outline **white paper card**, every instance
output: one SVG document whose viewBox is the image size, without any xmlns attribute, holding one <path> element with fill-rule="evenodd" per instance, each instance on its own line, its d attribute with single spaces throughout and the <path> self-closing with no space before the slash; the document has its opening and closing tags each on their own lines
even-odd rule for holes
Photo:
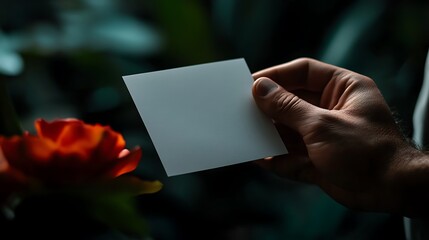
<svg viewBox="0 0 429 240">
<path fill-rule="evenodd" d="M 272 122 L 257 107 L 252 97 L 251 90 L 253 79 L 244 59 L 235 59 L 224 61 L 190 66 L 160 71 L 124 76 L 123 78 L 151 138 L 168 176 L 176 175 L 220 167 L 287 153 L 286 148 Z"/>
</svg>

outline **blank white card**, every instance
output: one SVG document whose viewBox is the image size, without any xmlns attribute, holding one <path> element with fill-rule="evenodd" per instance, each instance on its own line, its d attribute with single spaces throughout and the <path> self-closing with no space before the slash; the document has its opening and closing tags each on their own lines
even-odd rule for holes
<svg viewBox="0 0 429 240">
<path fill-rule="evenodd" d="M 140 74 L 125 76 L 123 78 L 140 115 L 146 127 L 168 176 L 176 175 L 220 167 L 287 153 L 287 150 L 271 120 L 264 115 L 257 107 L 253 99 L 251 91 L 253 79 L 244 59 L 230 60 L 184 67 Z"/>
</svg>

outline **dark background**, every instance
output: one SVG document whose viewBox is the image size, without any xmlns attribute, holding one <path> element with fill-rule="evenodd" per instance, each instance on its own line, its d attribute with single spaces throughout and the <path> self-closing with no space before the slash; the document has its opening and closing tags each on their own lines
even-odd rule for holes
<svg viewBox="0 0 429 240">
<path fill-rule="evenodd" d="M 423 76 L 424 63 L 429 44 L 429 3 L 417 0 L 389 1 L 357 0 L 351 1 L 329 0 L 324 1 L 296 0 L 204 0 L 151 0 L 32 0 L 0 1 L 0 76 L 7 85 L 23 128 L 32 131 L 35 118 L 53 119 L 68 117 L 80 118 L 87 122 L 107 124 L 123 134 L 130 148 L 136 145 L 143 147 L 144 156 L 135 174 L 143 178 L 162 180 L 165 189 L 156 194 L 138 197 L 139 209 L 148 222 L 153 239 L 381 239 L 403 239 L 402 217 L 385 214 L 354 212 L 336 203 L 316 187 L 280 179 L 249 163 L 167 178 L 121 76 L 131 74 L 241 57 L 245 58 L 252 72 L 301 57 L 311 57 L 350 69 L 368 76 L 375 80 L 392 109 L 398 117 L 406 135 L 412 133 L 412 114 Z M 103 235 L 98 239 L 127 239 L 125 235 Z"/>
</svg>

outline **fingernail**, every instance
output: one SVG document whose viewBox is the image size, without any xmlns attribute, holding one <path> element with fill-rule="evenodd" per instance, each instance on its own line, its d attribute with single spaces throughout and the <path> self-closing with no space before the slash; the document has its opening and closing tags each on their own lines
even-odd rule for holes
<svg viewBox="0 0 429 240">
<path fill-rule="evenodd" d="M 278 85 L 276 83 L 269 79 L 265 78 L 259 78 L 258 81 L 256 91 L 257 94 L 262 97 L 266 96 L 270 93 L 274 91 L 278 88 Z"/>
</svg>

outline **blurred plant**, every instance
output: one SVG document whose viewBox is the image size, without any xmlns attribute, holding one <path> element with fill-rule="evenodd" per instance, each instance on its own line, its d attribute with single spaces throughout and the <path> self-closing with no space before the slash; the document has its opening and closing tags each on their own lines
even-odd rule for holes
<svg viewBox="0 0 429 240">
<path fill-rule="evenodd" d="M 75 232 L 66 230 L 84 228 L 87 222 L 139 235 L 147 234 L 144 218 L 138 213 L 137 195 L 155 192 L 162 188 L 159 181 L 143 181 L 129 174 L 138 165 L 142 149 L 126 150 L 123 137 L 109 128 L 99 125 L 88 125 L 78 120 L 58 120 L 50 123 L 40 120 L 36 122 L 37 136 L 22 131 L 21 126 L 28 129 L 29 124 L 35 117 L 54 118 L 73 115 L 82 119 L 89 118 L 86 109 L 99 112 L 113 108 L 120 100 L 109 97 L 118 95 L 116 64 L 154 55 L 162 45 L 162 39 L 155 29 L 137 14 L 130 14 L 126 4 L 117 0 L 81 0 L 77 1 L 63 0 L 59 1 L 43 0 L 30 3 L 24 0 L 10 2 L 0 2 L 0 136 L 0 199 L 2 214 L 0 212 L 0 232 L 13 232 L 25 234 L 18 230 L 26 226 L 39 226 L 41 237 L 58 227 L 55 231 L 63 236 Z M 65 99 L 69 94 L 77 101 L 81 113 L 72 107 L 69 100 Z M 102 119 L 114 127 L 116 122 L 99 116 L 95 121 Z M 93 68 L 98 72 L 95 77 L 84 74 Z M 66 62 L 77 69 L 64 68 Z M 99 90 L 93 96 L 88 88 Z M 15 78 L 10 81 L 4 81 L 7 76 Z M 110 106 L 105 99 L 112 100 Z M 10 97 L 16 101 L 12 104 Z M 61 134 L 55 137 L 51 134 Z M 143 173 L 135 172 L 137 176 Z M 93 231 L 90 226 L 87 231 Z M 51 224 L 51 229 L 46 229 Z"/>
<path fill-rule="evenodd" d="M 137 167 L 142 153 L 139 147 L 130 151 L 125 148 L 125 141 L 121 134 L 114 131 L 108 126 L 103 126 L 98 124 L 90 125 L 75 119 L 61 119 L 50 122 L 40 119 L 35 121 L 36 135 L 25 132 L 22 136 L 0 137 L 0 198 L 3 208 L 11 213 L 8 217 L 13 218 L 14 203 L 18 200 L 25 203 L 27 199 L 33 199 L 52 204 L 52 199 L 56 199 L 54 205 L 63 204 L 64 209 L 76 207 L 69 203 L 70 199 L 77 202 L 78 206 L 82 207 L 83 214 L 109 227 L 144 237 L 147 233 L 144 222 L 134 207 L 133 199 L 136 195 L 158 192 L 163 185 L 157 181 L 143 181 L 138 178 L 126 174 L 132 171 Z M 36 204 L 38 208 L 43 207 L 46 212 L 50 212 L 50 206 Z M 62 222 L 62 218 L 47 221 Z M 39 220 L 44 220 L 43 216 L 39 216 Z M 53 216 L 62 216 L 55 213 Z M 64 218 L 70 218 L 66 214 Z"/>
<path fill-rule="evenodd" d="M 214 39 L 214 35 L 211 31 L 210 23 L 202 2 L 194 0 L 178 1 L 158 0 L 152 2 L 157 19 L 160 25 L 166 42 L 164 47 L 168 58 L 171 58 L 184 64 L 193 64 L 210 61 L 220 57 L 219 51 L 222 50 L 217 48 Z"/>
</svg>

